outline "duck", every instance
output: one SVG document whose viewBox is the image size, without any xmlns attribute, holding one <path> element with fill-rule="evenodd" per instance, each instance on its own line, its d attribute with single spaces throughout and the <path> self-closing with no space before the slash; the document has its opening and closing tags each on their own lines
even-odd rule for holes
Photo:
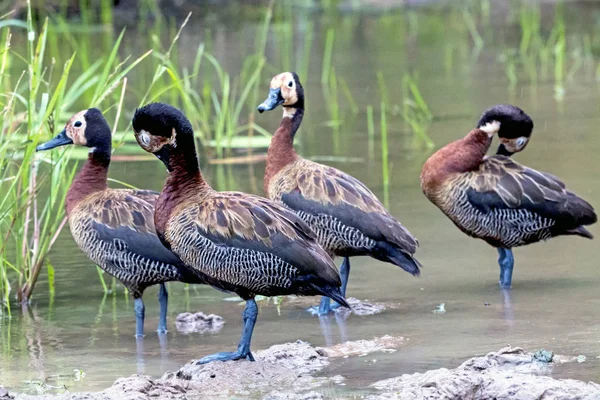
<svg viewBox="0 0 600 400">
<path fill-rule="evenodd" d="M 101 111 L 95 107 L 76 113 L 67 123 L 64 129 L 53 139 L 36 147 L 36 151 L 44 151 L 67 145 L 83 146 L 90 149 L 87 160 L 72 182 L 65 199 L 65 207 L 72 236 L 83 253 L 107 273 L 119 280 L 133 297 L 136 322 L 136 337 L 144 337 L 145 306 L 142 297 L 146 287 L 159 284 L 158 300 L 160 308 L 157 332 L 164 335 L 167 331 L 168 292 L 164 282 L 175 281 L 190 283 L 203 283 L 201 278 L 191 269 L 187 268 L 175 254 L 163 246 L 156 234 L 154 223 L 154 209 L 159 193 L 155 191 L 139 189 L 111 189 L 107 182 L 112 149 L 111 130 Z"/>
<path fill-rule="evenodd" d="M 166 103 L 150 103 L 136 110 L 133 119 L 133 128 L 136 139 L 142 149 L 155 155 L 167 167 L 168 175 L 156 204 L 154 219 L 158 236 L 164 245 L 176 254 L 186 264 L 204 276 L 208 284 L 220 290 L 235 293 L 247 303 L 242 315 L 244 325 L 237 351 L 216 353 L 202 358 L 196 363 L 203 364 L 215 361 L 254 360 L 250 347 L 252 336 L 258 313 L 255 296 L 304 295 L 325 295 L 348 307 L 340 289 L 341 281 L 337 268 L 327 253 L 319 246 L 314 233 L 294 212 L 263 197 L 239 192 L 222 192 L 214 190 L 205 179 L 201 171 L 195 146 L 193 127 L 182 111 Z"/>
<path fill-rule="evenodd" d="M 510 156 L 524 149 L 534 128 L 533 120 L 520 108 L 510 105 L 496 105 L 485 111 L 474 129 L 463 138 L 446 145 L 430 156 L 423 166 L 420 178 L 422 190 L 426 197 L 444 213 L 461 231 L 474 238 L 482 239 L 498 251 L 500 272 L 499 285 L 502 290 L 511 289 L 514 263 L 513 248 L 547 240 L 558 236 L 573 235 L 593 239 L 592 234 L 584 227 L 597 222 L 597 216 L 592 205 L 566 188 L 565 184 L 556 176 L 524 166 L 513 160 Z M 495 135 L 499 136 L 500 144 L 495 155 L 485 157 Z"/>
<path fill-rule="evenodd" d="M 342 293 L 345 297 L 350 271 L 350 256 L 369 256 L 381 261 L 394 264 L 414 276 L 419 276 L 421 264 L 413 257 L 419 244 L 417 240 L 384 206 L 371 190 L 359 180 L 341 170 L 305 159 L 298 155 L 294 148 L 294 139 L 302 121 L 305 110 L 304 90 L 296 72 L 282 72 L 271 79 L 268 98 L 256 108 L 261 113 L 272 110 L 281 105 L 283 109 L 283 116 L 268 148 L 263 185 L 263 189 L 267 197 L 296 212 L 315 232 L 322 247 L 333 257 L 343 257 L 340 272 L 342 279 Z M 325 316 L 340 305 L 332 305 L 329 298 L 323 297 L 318 307 L 308 308 L 311 313 Z"/>
</svg>

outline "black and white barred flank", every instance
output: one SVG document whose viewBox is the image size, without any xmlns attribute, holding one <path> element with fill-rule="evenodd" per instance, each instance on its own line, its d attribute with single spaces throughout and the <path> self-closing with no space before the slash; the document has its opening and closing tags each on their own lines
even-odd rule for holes
<svg viewBox="0 0 600 400">
<path fill-rule="evenodd" d="M 179 255 L 186 264 L 193 265 L 203 273 L 212 278 L 237 287 L 242 287 L 251 292 L 258 293 L 263 295 L 278 294 L 291 288 L 295 279 L 298 275 L 298 269 L 273 254 L 259 251 L 218 245 L 199 233 L 195 234 L 190 230 L 186 235 L 182 236 L 181 240 L 172 242 L 172 250 Z"/>
<path fill-rule="evenodd" d="M 126 241 L 116 238 L 109 240 L 102 239 L 99 233 L 94 227 L 93 220 L 79 220 L 73 230 L 73 237 L 80 248 L 88 257 L 105 271 L 123 283 L 134 297 L 140 297 L 145 288 L 154 284 L 177 280 L 181 278 L 179 269 L 176 265 L 161 261 L 152 259 L 132 251 Z"/>
<path fill-rule="evenodd" d="M 319 244 L 331 255 L 338 253 L 355 252 L 362 252 L 370 250 L 376 246 L 376 242 L 357 229 L 344 224 L 336 218 L 332 216 L 324 214 L 313 215 L 302 211 L 295 211 L 302 220 L 307 223 L 316 234 Z"/>
<path fill-rule="evenodd" d="M 542 240 L 546 240 L 552 237 L 552 227 L 556 224 L 555 220 L 540 215 L 527 209 L 519 208 L 496 208 L 484 213 L 470 203 L 467 193 L 457 188 L 455 200 L 445 212 L 456 225 L 469 235 L 500 244 L 504 247 L 510 248 L 524 245 Z"/>
</svg>

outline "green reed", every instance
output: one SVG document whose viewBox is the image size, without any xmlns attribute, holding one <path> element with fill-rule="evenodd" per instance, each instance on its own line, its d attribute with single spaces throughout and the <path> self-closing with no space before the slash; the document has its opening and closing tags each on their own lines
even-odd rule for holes
<svg viewBox="0 0 600 400">
<path fill-rule="evenodd" d="M 380 103 L 381 110 L 380 115 L 381 145 L 382 157 L 382 174 L 383 182 L 384 200 L 384 204 L 387 208 L 389 205 L 389 163 L 388 156 L 389 154 L 387 134 L 387 120 L 386 116 L 387 106 L 385 100 Z"/>
<path fill-rule="evenodd" d="M 415 77 L 409 73 L 403 75 L 402 83 L 403 105 L 401 115 L 410 128 L 413 134 L 428 148 L 432 148 L 434 144 L 427 132 L 431 123 L 433 116 L 427 103 L 421 93 Z"/>
<path fill-rule="evenodd" d="M 331 76 L 331 71 L 333 50 L 335 34 L 335 28 L 328 28 L 326 34 L 324 53 L 322 65 L 321 78 L 321 85 L 327 85 L 329 80 Z"/>
<path fill-rule="evenodd" d="M 35 148 L 39 142 L 52 136 L 60 130 L 65 120 L 76 111 L 67 109 L 89 97 L 92 105 L 117 109 L 117 116 L 123 103 L 124 90 L 115 100 L 114 90 L 125 83 L 124 77 L 146 57 L 148 53 L 134 60 L 120 60 L 117 55 L 123 33 L 106 57 L 89 68 L 96 74 L 86 72 L 74 80 L 72 70 L 88 64 L 86 58 L 74 53 L 61 64 L 47 55 L 48 48 L 55 45 L 49 20 L 45 20 L 39 31 L 35 29 L 32 19 L 31 6 L 28 2 L 28 15 L 26 26 L 28 40 L 24 55 L 11 47 L 12 29 L 20 29 L 19 24 L 13 24 L 5 30 L 0 68 L 2 122 L 0 134 L 0 199 L 0 233 L 2 240 L 0 247 L 0 293 L 5 312 L 10 313 L 10 293 L 14 291 L 18 302 L 27 302 L 31 297 L 40 274 L 44 266 L 48 266 L 49 290 L 52 299 L 54 291 L 54 270 L 51 264 L 47 264 L 46 257 L 66 222 L 63 206 L 67 190 L 76 171 L 76 165 L 69 162 L 69 150 L 57 151 L 36 155 Z M 23 68 L 16 82 L 6 78 L 9 72 Z"/>
</svg>

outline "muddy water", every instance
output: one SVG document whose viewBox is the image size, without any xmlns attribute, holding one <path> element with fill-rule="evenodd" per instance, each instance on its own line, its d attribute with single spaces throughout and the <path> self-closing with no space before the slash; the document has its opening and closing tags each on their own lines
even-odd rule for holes
<svg viewBox="0 0 600 400">
<path fill-rule="evenodd" d="M 390 194 L 389 209 L 420 239 L 419 259 L 424 265 L 421 278 L 413 278 L 397 268 L 366 258 L 353 258 L 348 296 L 386 303 L 389 309 L 375 316 L 316 319 L 302 309 L 318 299 L 284 302 L 280 311 L 271 303 L 262 303 L 252 346 L 259 348 L 298 339 L 321 345 L 385 335 L 403 336 L 409 339 L 399 351 L 334 362 L 327 371 L 349 377 L 346 387 L 329 387 L 330 393 L 358 389 L 374 381 L 411 372 L 455 366 L 467 358 L 511 344 L 534 350 L 544 347 L 557 353 L 587 356 L 585 363 L 565 365 L 554 370 L 555 376 L 599 381 L 600 377 L 600 349 L 598 242 L 577 238 L 560 238 L 516 250 L 512 292 L 504 295 L 498 289 L 497 251 L 460 233 L 421 193 L 418 182 L 421 165 L 431 152 L 413 141 L 400 117 L 389 117 Z M 469 132 L 485 107 L 506 101 L 523 107 L 535 120 L 535 133 L 525 153 L 515 156 L 519 162 L 560 176 L 572 190 L 599 206 L 600 182 L 597 178 L 599 141 L 598 88 L 594 73 L 596 64 L 585 63 L 564 82 L 564 98 L 557 100 L 553 73 L 534 82 L 522 66 L 516 66 L 520 80 L 511 87 L 499 58 L 505 47 L 519 47 L 520 26 L 497 3 L 492 10 L 493 23 L 481 32 L 486 45 L 477 53 L 457 13 L 424 7 L 378 16 L 340 16 L 334 23 L 340 29 L 333 60 L 338 75 L 346 81 L 361 111 L 352 117 L 348 103 L 340 97 L 340 111 L 346 116 L 338 132 L 329 127 L 331 98 L 324 95 L 319 82 L 323 26 L 319 26 L 305 90 L 307 97 L 307 115 L 298 136 L 298 150 L 307 157 L 346 157 L 327 162 L 356 176 L 383 198 L 379 137 L 374 138 L 372 154 L 367 140 L 365 105 L 374 104 L 378 121 L 379 105 L 376 72 L 382 70 L 392 105 L 400 102 L 401 72 L 409 68 L 418 72 L 421 91 L 435 117 L 429 131 L 436 148 Z M 51 256 L 56 273 L 55 295 L 51 296 L 46 288 L 49 280 L 44 276 L 28 311 L 13 310 L 13 319 L 0 318 L 0 382 L 8 387 L 35 393 L 37 385 L 30 382 L 48 379 L 47 384 L 65 384 L 71 391 L 103 389 L 119 377 L 138 372 L 157 376 L 192 359 L 216 351 L 233 349 L 240 336 L 242 306 L 209 287 L 170 284 L 169 336 L 161 343 L 154 331 L 158 315 L 155 287 L 145 292 L 147 337 L 142 342 L 135 341 L 133 305 L 120 286 L 104 297 L 96 271 L 65 230 Z M 205 172 L 215 187 L 260 193 L 264 164 L 229 166 L 204 165 Z M 113 162 L 111 176 L 143 188 L 160 189 L 165 173 L 159 162 Z M 217 334 L 179 334 L 174 327 L 176 314 L 184 311 L 214 313 L 226 318 L 226 326 Z M 596 28 L 586 16 L 600 13 L 600 9 L 581 8 L 575 3 L 565 14 L 569 44 Z M 258 116 L 258 122 L 272 132 L 281 116 L 278 111 Z M 554 5 L 544 5 L 542 27 L 545 34 L 552 28 Z M 278 66 L 279 44 L 270 41 L 268 51 L 269 61 Z M 445 34 L 436 27 L 446 14 L 454 17 Z M 239 38 L 240 31 L 223 35 L 225 48 Z M 86 376 L 78 382 L 70 376 L 55 378 L 51 376 L 73 374 L 74 369 L 82 370 Z M 438 304 L 445 303 L 446 314 L 432 313 Z M 568 70 L 578 61 L 567 57 Z M 325 17 L 309 17 L 323 25 Z M 600 229 L 595 225 L 589 230 L 598 236 Z M 252 24 L 238 28 L 254 32 Z M 268 88 L 268 76 L 264 76 L 265 96 Z"/>
</svg>

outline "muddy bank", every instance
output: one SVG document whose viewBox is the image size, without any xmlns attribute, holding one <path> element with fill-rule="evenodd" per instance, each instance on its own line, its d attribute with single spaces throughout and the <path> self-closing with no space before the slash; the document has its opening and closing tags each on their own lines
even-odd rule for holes
<svg viewBox="0 0 600 400">
<path fill-rule="evenodd" d="M 550 373 L 553 365 L 568 362 L 575 362 L 577 358 L 556 356 L 551 360 L 537 361 L 541 358 L 520 348 L 506 347 L 497 352 L 493 352 L 481 357 L 476 357 L 468 360 L 455 369 L 440 369 L 428 371 L 424 373 L 407 374 L 399 377 L 380 381 L 370 385 L 382 392 L 366 397 L 371 400 L 388 399 L 417 400 L 425 399 L 470 400 L 560 400 L 584 400 L 600 399 L 600 385 L 569 379 L 556 379 L 545 375 Z"/>
<path fill-rule="evenodd" d="M 157 379 L 147 376 L 135 375 L 117 380 L 110 388 L 98 393 L 77 393 L 54 396 L 33 396 L 21 394 L 8 394 L 0 399 L 36 399 L 91 400 L 122 399 L 126 400 L 163 399 L 228 398 L 232 396 L 239 398 L 294 399 L 317 399 L 323 397 L 313 390 L 324 384 L 335 385 L 343 383 L 344 378 L 340 376 L 315 376 L 335 358 L 362 355 L 377 351 L 393 351 L 405 341 L 401 338 L 385 336 L 380 338 L 350 342 L 327 348 L 318 348 L 302 341 L 273 346 L 267 349 L 253 352 L 257 362 L 241 361 L 224 363 L 216 362 L 205 365 L 196 365 L 193 360 L 175 372 L 169 372 Z"/>
<path fill-rule="evenodd" d="M 268 349 L 255 352 L 256 363 L 245 361 L 197 365 L 192 361 L 175 372 L 169 372 L 157 379 L 146 376 L 135 375 L 117 380 L 110 388 L 98 393 L 76 393 L 53 396 L 33 396 L 9 393 L 0 388 L 0 399 L 36 400 L 45 399 L 93 400 L 120 399 L 131 400 L 154 399 L 183 399 L 210 398 L 293 399 L 304 400 L 326 398 L 319 391 L 319 387 L 325 384 L 329 387 L 346 384 L 343 376 L 328 376 L 322 373 L 324 368 L 337 358 L 357 357 L 374 352 L 394 352 L 405 342 L 404 338 L 385 336 L 377 339 L 349 342 L 326 348 L 316 348 L 303 341 L 272 346 Z M 519 348 L 506 347 L 497 352 L 470 359 L 455 369 L 439 369 L 422 373 L 408 374 L 370 384 L 368 399 L 431 400 L 435 399 L 458 400 L 502 399 L 537 400 L 600 399 L 600 385 L 567 379 L 557 379 L 547 376 L 555 365 L 566 362 L 575 362 L 575 358 L 555 356 L 550 360 L 538 357 Z"/>
</svg>

